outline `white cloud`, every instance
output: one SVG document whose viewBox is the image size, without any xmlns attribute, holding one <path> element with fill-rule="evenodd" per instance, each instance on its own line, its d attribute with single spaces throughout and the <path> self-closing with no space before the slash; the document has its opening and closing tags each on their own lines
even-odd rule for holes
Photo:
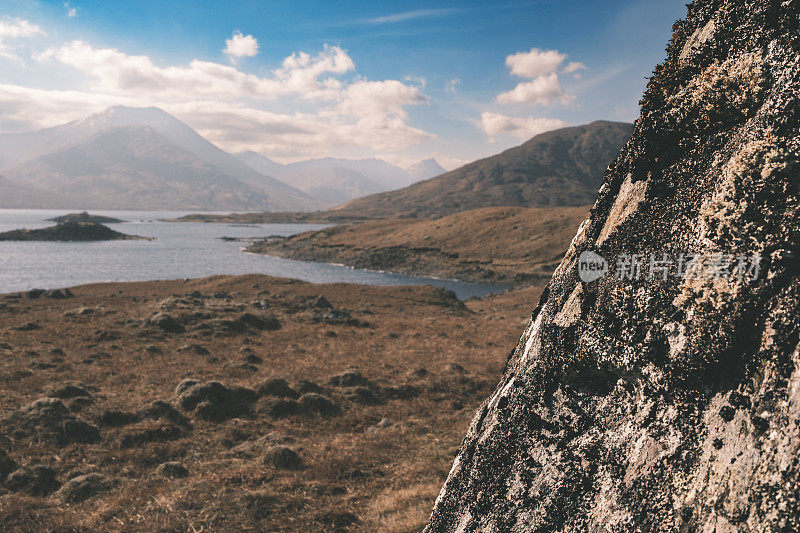
<svg viewBox="0 0 800 533">
<path fill-rule="evenodd" d="M 554 50 L 541 50 L 536 47 L 527 52 L 521 52 L 507 56 L 505 62 L 513 75 L 533 80 L 518 83 L 512 90 L 501 93 L 496 100 L 500 104 L 516 104 L 531 103 L 546 106 L 556 103 L 566 105 L 576 100 L 575 96 L 566 93 L 559 79 L 559 73 L 572 73 L 574 77 L 579 78 L 579 74 L 574 73 L 587 67 L 581 62 L 571 62 L 559 72 L 568 55 Z"/>
<path fill-rule="evenodd" d="M 560 119 L 525 117 L 513 117 L 491 112 L 485 112 L 481 114 L 480 125 L 486 135 L 490 137 L 501 134 L 507 134 L 522 139 L 527 139 L 541 133 L 555 129 L 564 127 L 568 124 Z"/>
<path fill-rule="evenodd" d="M 44 35 L 44 31 L 37 25 L 33 24 L 26 20 L 17 18 L 8 17 L 4 17 L 0 19 L 0 57 L 17 61 L 21 61 L 21 59 L 14 51 L 14 47 L 8 44 L 7 41 L 22 38 L 29 38 L 38 35 Z"/>
<path fill-rule="evenodd" d="M 67 17 L 72 18 L 77 17 L 77 8 L 71 6 L 69 1 L 64 1 L 63 4 L 67 11 Z"/>
<path fill-rule="evenodd" d="M 580 70 L 586 69 L 587 67 L 583 63 L 579 62 L 570 62 L 563 70 L 564 73 L 574 73 Z"/>
<path fill-rule="evenodd" d="M 230 39 L 225 39 L 226 47 L 224 52 L 233 63 L 237 58 L 247 57 L 253 57 L 258 54 L 259 47 L 257 39 L 251 35 L 244 35 L 239 31 L 235 31 Z"/>
<path fill-rule="evenodd" d="M 541 50 L 537 48 L 533 48 L 528 52 L 521 52 L 507 56 L 505 63 L 510 69 L 512 74 L 522 77 L 529 78 L 534 78 L 552 73 L 556 71 L 566 58 L 566 54 L 560 53 L 556 50 Z"/>
<path fill-rule="evenodd" d="M 445 92 L 449 94 L 454 94 L 457 92 L 457 88 L 461 83 L 461 79 L 457 78 L 456 79 L 452 79 L 448 81 L 445 85 Z"/>
<path fill-rule="evenodd" d="M 497 97 L 497 102 L 505 104 L 532 103 L 547 106 L 554 102 L 558 102 L 565 105 L 575 100 L 573 95 L 566 94 L 558 78 L 557 74 L 552 73 L 547 75 L 539 76 L 532 81 L 519 83 L 513 90 L 502 93 Z"/>
<path fill-rule="evenodd" d="M 396 152 L 433 137 L 429 132 L 411 126 L 406 107 L 428 103 L 421 85 L 392 80 L 343 79 L 344 75 L 356 69 L 347 51 L 335 46 L 326 46 L 315 54 L 299 51 L 285 58 L 278 67 L 265 75 L 250 74 L 233 65 L 197 60 L 181 65 L 158 65 L 145 55 L 130 55 L 113 48 L 98 48 L 85 41 L 72 41 L 49 49 L 35 56 L 41 68 L 50 69 L 53 62 L 71 67 L 83 75 L 79 90 L 56 91 L 0 84 L 0 131 L 25 131 L 51 126 L 82 118 L 113 105 L 155 106 L 175 115 L 213 142 L 230 151 L 253 149 L 283 159 L 327 156 L 354 150 Z"/>
<path fill-rule="evenodd" d="M 354 65 L 348 54 L 338 47 L 327 47 L 314 57 L 302 51 L 286 58 L 281 68 L 274 70 L 272 77 L 261 77 L 243 72 L 234 66 L 199 60 L 192 60 L 188 66 L 173 66 L 161 67 L 154 64 L 147 55 L 133 56 L 111 48 L 98 49 L 83 41 L 73 41 L 59 47 L 49 49 L 35 57 L 38 61 L 54 60 L 84 72 L 96 81 L 95 89 L 116 94 L 145 93 L 158 98 L 182 100 L 195 97 L 254 98 L 265 100 L 273 100 L 284 95 L 296 94 L 306 98 L 328 98 L 342 87 L 340 81 L 331 77 L 320 79 L 324 74 L 340 74 L 353 69 Z"/>
</svg>

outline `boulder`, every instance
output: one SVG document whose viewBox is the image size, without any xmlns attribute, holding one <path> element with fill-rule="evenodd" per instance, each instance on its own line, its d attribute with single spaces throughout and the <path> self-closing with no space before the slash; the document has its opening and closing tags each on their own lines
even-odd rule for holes
<svg viewBox="0 0 800 533">
<path fill-rule="evenodd" d="M 498 385 L 475 414 L 430 518 L 426 531 L 800 531 L 800 336 L 800 58 L 798 36 L 800 8 L 797 1 L 747 0 L 696 0 L 689 5 L 686 18 L 675 23 L 664 61 L 649 79 L 631 138 L 605 172 L 598 196 L 541 297 Z"/>
</svg>

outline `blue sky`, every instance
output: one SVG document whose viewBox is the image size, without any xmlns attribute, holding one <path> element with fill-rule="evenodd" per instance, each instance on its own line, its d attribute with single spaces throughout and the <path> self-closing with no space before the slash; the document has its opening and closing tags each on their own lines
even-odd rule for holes
<svg viewBox="0 0 800 533">
<path fill-rule="evenodd" d="M 81 118 L 110 105 L 156 105 L 179 117 L 217 144 L 231 151 L 252 149 L 282 161 L 324 156 L 359 157 L 377 156 L 403 165 L 431 155 L 448 167 L 517 145 L 539 131 L 601 119 L 632 121 L 638 114 L 638 100 L 654 65 L 662 60 L 673 22 L 685 14 L 684 2 L 674 0 L 481 2 L 411 2 L 153 1 L 46 1 L 1 0 L 0 5 L 0 131 L 23 131 Z"/>
</svg>

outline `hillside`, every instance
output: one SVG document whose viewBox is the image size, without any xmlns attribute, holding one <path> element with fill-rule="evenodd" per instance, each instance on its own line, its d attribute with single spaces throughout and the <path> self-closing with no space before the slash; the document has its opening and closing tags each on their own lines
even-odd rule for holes
<svg viewBox="0 0 800 533">
<path fill-rule="evenodd" d="M 336 208 L 340 212 L 360 216 L 389 218 L 442 216 L 460 211 L 491 206 L 573 206 L 590 204 L 594 199 L 604 170 L 615 159 L 631 132 L 631 124 L 598 121 L 587 125 L 565 128 L 538 135 L 521 145 L 491 157 L 474 162 L 455 170 L 397 191 L 383 193 L 352 201 Z"/>
<path fill-rule="evenodd" d="M 425 275 L 465 281 L 520 285 L 542 282 L 552 274 L 574 234 L 576 228 L 586 215 L 589 207 L 557 208 L 534 208 L 503 207 L 472 210 L 433 220 L 408 219 L 371 221 L 353 225 L 337 226 L 284 238 L 275 237 L 251 245 L 246 251 L 297 259 L 342 264 L 358 268 L 389 271 L 413 275 Z"/>
<path fill-rule="evenodd" d="M 768 0 L 696 0 L 689 5 L 686 19 L 675 23 L 664 62 L 656 67 L 641 101 L 641 116 L 627 145 L 605 176 L 598 198 L 544 292 L 495 389 L 476 412 L 428 523 L 427 532 L 539 531 L 800 531 L 800 272 L 800 190 L 797 186 L 800 166 L 800 5 Z"/>
<path fill-rule="evenodd" d="M 324 204 L 280 181 L 259 173 L 209 142 L 183 123 L 157 108 L 133 108 L 118 106 L 82 120 L 34 132 L 0 135 L 0 172 L 7 180 L 0 185 L 7 193 L 0 198 L 0 207 L 195 209 L 215 209 L 308 210 L 321 208 Z"/>
</svg>

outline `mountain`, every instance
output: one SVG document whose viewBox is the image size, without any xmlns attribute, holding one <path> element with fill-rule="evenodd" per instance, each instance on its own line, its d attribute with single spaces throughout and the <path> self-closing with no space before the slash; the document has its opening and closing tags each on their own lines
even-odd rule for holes
<svg viewBox="0 0 800 533">
<path fill-rule="evenodd" d="M 254 151 L 247 151 L 235 155 L 236 157 L 245 164 L 262 174 L 275 177 L 275 178 L 280 179 L 286 174 L 287 170 L 285 165 L 274 161 Z"/>
<path fill-rule="evenodd" d="M 424 160 L 411 167 L 404 169 L 377 159 L 369 159 L 355 160 L 334 158 L 314 159 L 283 165 L 253 151 L 248 151 L 236 155 L 241 161 L 260 173 L 271 175 L 325 203 L 336 205 L 361 197 L 403 187 L 410 183 L 442 173 L 444 169 L 433 159 Z"/>
<path fill-rule="evenodd" d="M 407 168 L 406 171 L 409 176 L 414 182 L 419 181 L 426 180 L 445 173 L 447 171 L 434 159 L 430 158 L 421 161 Z"/>
<path fill-rule="evenodd" d="M 800 531 L 800 231 L 800 56 L 799 52 L 800 4 L 762 0 L 694 0 L 685 19 L 675 22 L 665 61 L 655 69 L 641 102 L 641 116 L 628 143 L 605 175 L 599 194 L 540 299 L 518 344 L 507 359 L 502 377 L 474 416 L 431 515 L 426 533 L 493 531 L 665 531 L 680 532 Z M 691 257 L 692 267 L 680 266 L 683 257 Z"/>
<path fill-rule="evenodd" d="M 293 174 L 305 173 L 322 168 L 338 167 L 355 171 L 384 188 L 384 190 L 392 190 L 404 187 L 410 184 L 413 180 L 404 169 L 376 158 L 358 159 L 329 158 L 313 159 L 294 163 L 287 165 L 287 170 Z"/>
<path fill-rule="evenodd" d="M 355 200 L 335 209 L 344 212 L 368 216 L 395 217 L 419 217 L 442 216 L 460 211 L 491 206 L 575 206 L 592 203 L 601 182 L 602 173 L 615 158 L 630 135 L 632 124 L 598 121 L 585 125 L 565 128 L 538 135 L 521 145 L 491 157 L 477 161 L 441 175 L 396 191 L 387 192 Z"/>
<path fill-rule="evenodd" d="M 302 210 L 318 209 L 322 204 L 304 193 L 278 180 L 258 172 L 206 140 L 185 124 L 158 108 L 134 108 L 117 106 L 82 120 L 34 132 L 0 135 L 0 174 L 29 187 L 46 184 L 48 192 L 58 191 L 62 199 L 53 203 L 49 200 L 45 206 L 60 207 L 69 199 L 69 207 L 109 208 L 113 207 L 182 209 L 186 208 L 231 209 Z M 90 195 L 78 197 L 92 203 L 74 204 L 69 198 L 77 182 Z M 112 153 L 125 153 L 125 166 L 108 160 L 99 151 L 106 148 Z M 195 187 L 212 187 L 205 191 L 194 191 L 183 197 L 184 190 L 193 188 L 191 176 L 195 169 L 201 169 Z M 0 200 L 0 205 L 6 206 L 20 202 L 13 194 Z M 90 153 L 92 159 L 83 165 L 72 158 Z M 112 142 L 135 142 L 135 146 L 113 146 Z M 154 164 L 154 157 L 164 156 L 162 168 Z M 145 179 L 147 184 L 133 184 L 133 176 Z M 161 191 L 164 196 L 148 193 L 146 187 Z M 90 193 L 94 185 L 104 193 Z M 153 205 L 147 204 L 152 198 L 157 200 Z M 154 142 L 149 150 L 145 142 Z M 68 181 L 60 183 L 56 176 Z"/>
</svg>

